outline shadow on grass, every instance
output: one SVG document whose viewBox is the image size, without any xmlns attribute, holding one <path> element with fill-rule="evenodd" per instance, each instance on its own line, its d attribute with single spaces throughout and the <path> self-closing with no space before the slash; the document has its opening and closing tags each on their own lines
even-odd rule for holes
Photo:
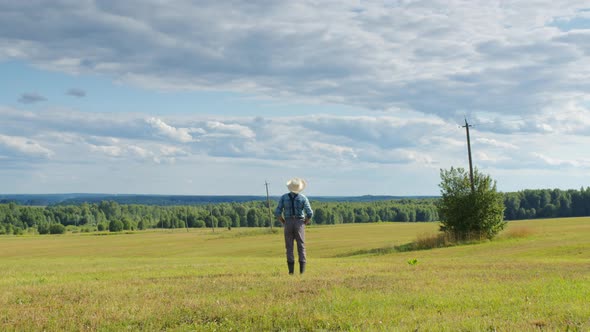
<svg viewBox="0 0 590 332">
<path fill-rule="evenodd" d="M 349 257 L 363 255 L 384 255 L 393 253 L 408 252 L 433 249 L 435 248 L 423 247 L 419 246 L 416 242 L 411 242 L 405 244 L 368 249 L 364 249 L 350 252 L 337 255 L 334 257 Z M 444 247 L 451 247 L 453 245 L 448 245 Z"/>
<path fill-rule="evenodd" d="M 408 252 L 426 250 L 438 248 L 443 248 L 461 245 L 469 245 L 476 244 L 488 241 L 480 236 L 460 241 L 456 240 L 446 233 L 438 233 L 436 234 L 421 234 L 415 241 L 400 245 L 396 245 L 377 248 L 359 250 L 338 255 L 336 257 L 348 257 L 360 255 L 382 255 L 400 252 Z"/>
<path fill-rule="evenodd" d="M 369 249 L 364 249 L 341 254 L 335 257 L 348 257 L 362 255 L 383 255 L 400 252 L 409 252 L 464 245 L 473 245 L 491 241 L 480 234 L 472 234 L 461 240 L 455 238 L 449 234 L 443 232 L 435 234 L 420 234 L 415 241 L 400 245 L 395 245 Z M 501 241 L 504 240 L 526 238 L 534 234 L 530 228 L 522 227 L 517 228 L 513 228 L 500 234 L 496 239 Z"/>
<path fill-rule="evenodd" d="M 96 232 L 85 234 L 83 235 L 100 236 L 109 236 L 114 235 L 133 234 L 137 234 L 137 232 L 131 231 L 112 232 L 104 231 L 99 231 L 101 232 Z"/>
<path fill-rule="evenodd" d="M 243 230 L 237 231 L 225 230 L 225 229 L 221 232 L 212 232 L 207 235 L 211 236 L 215 236 L 209 240 L 213 240 L 215 239 L 236 238 L 254 236 L 265 235 L 276 234 L 283 229 L 275 227 L 271 230 L 270 228 L 262 228 Z"/>
</svg>

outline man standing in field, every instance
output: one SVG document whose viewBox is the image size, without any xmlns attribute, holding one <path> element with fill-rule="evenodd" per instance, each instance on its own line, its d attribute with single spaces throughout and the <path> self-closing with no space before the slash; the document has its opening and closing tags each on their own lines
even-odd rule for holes
<svg viewBox="0 0 590 332">
<path fill-rule="evenodd" d="M 293 241 L 297 241 L 297 246 L 300 269 L 300 273 L 304 274 L 306 263 L 305 238 L 305 225 L 308 225 L 313 215 L 313 213 L 308 198 L 299 192 L 306 188 L 306 183 L 303 179 L 297 178 L 293 178 L 286 183 L 289 193 L 284 194 L 280 199 L 277 207 L 275 211 L 275 215 L 284 226 L 284 233 L 286 252 L 289 274 L 293 274 L 295 261 L 294 254 L 294 248 Z"/>
</svg>

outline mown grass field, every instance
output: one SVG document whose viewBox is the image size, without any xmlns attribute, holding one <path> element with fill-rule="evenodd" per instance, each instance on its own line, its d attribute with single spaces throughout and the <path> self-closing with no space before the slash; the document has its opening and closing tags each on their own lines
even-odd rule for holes
<svg viewBox="0 0 590 332">
<path fill-rule="evenodd" d="M 437 223 L 389 223 L 311 227 L 307 228 L 308 270 L 305 275 L 287 276 L 282 234 L 250 229 L 202 230 L 153 231 L 103 236 L 88 234 L 72 234 L 53 236 L 0 237 L 0 331 L 39 331 L 121 331 L 128 330 L 207 331 L 339 331 L 590 331 L 590 217 L 512 222 L 504 233 L 496 240 L 479 244 L 422 251 L 359 255 L 354 253 L 408 243 L 423 233 L 435 233 Z M 417 259 L 417 265 L 407 264 L 410 259 Z"/>
</svg>

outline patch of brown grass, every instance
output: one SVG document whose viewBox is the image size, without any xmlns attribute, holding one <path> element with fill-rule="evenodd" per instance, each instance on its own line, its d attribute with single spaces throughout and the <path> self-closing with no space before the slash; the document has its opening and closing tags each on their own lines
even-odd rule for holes
<svg viewBox="0 0 590 332">
<path fill-rule="evenodd" d="M 416 239 L 414 243 L 416 250 L 422 250 L 452 246 L 454 243 L 451 239 L 448 234 L 444 233 L 438 233 L 434 234 L 430 233 L 421 233 Z"/>
<path fill-rule="evenodd" d="M 530 236 L 534 234 L 534 232 L 532 228 L 524 226 L 519 226 L 517 227 L 510 227 L 501 234 L 502 239 L 503 238 L 510 239 L 521 238 L 525 238 Z"/>
</svg>

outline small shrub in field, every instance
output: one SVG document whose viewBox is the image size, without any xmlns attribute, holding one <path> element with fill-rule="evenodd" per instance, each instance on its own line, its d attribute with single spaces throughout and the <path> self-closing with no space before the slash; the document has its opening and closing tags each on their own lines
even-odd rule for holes
<svg viewBox="0 0 590 332">
<path fill-rule="evenodd" d="M 55 224 L 51 224 L 49 228 L 49 233 L 52 234 L 64 234 L 66 231 L 66 227 L 63 225 L 59 223 L 53 223 Z"/>
<path fill-rule="evenodd" d="M 97 230 L 100 231 L 104 231 L 108 228 L 104 225 L 106 224 L 101 223 L 97 225 Z"/>
<path fill-rule="evenodd" d="M 475 168 L 473 179 L 473 189 L 471 189 L 469 174 L 464 169 L 451 167 L 450 171 L 441 169 L 441 198 L 438 203 L 438 212 L 441 223 L 441 230 L 451 235 L 462 242 L 471 241 L 475 238 L 483 238 L 492 239 L 507 225 L 503 218 L 504 210 L 503 195 L 496 190 L 496 182 L 492 180 L 490 176 L 481 173 Z"/>
</svg>

